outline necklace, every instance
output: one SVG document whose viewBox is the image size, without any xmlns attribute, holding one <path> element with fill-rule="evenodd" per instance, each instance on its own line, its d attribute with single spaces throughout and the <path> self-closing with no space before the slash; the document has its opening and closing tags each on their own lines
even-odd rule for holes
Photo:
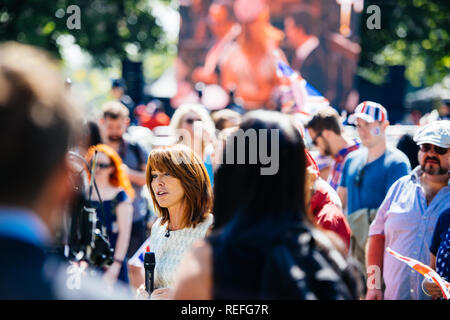
<svg viewBox="0 0 450 320">
<path fill-rule="evenodd" d="M 181 229 L 177 227 L 174 227 L 170 228 L 170 219 L 167 223 L 166 231 L 165 236 L 166 237 L 170 237 L 170 231 L 175 231 Z"/>
<path fill-rule="evenodd" d="M 171 229 L 169 225 L 170 225 L 170 221 L 167 225 L 166 234 L 165 232 L 165 237 L 168 237 L 166 238 L 170 237 L 170 231 L 176 230 L 177 229 L 172 228 L 172 230 Z"/>
</svg>

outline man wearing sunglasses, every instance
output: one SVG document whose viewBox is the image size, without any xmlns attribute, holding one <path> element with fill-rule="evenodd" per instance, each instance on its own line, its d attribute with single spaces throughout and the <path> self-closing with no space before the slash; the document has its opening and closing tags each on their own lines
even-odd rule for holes
<svg viewBox="0 0 450 320">
<path fill-rule="evenodd" d="M 429 248 L 434 229 L 439 215 L 450 208 L 450 190 L 449 181 L 450 159 L 450 121 L 444 120 L 431 123 L 419 129 L 413 139 L 420 147 L 418 154 L 419 165 L 408 175 L 401 178 L 393 184 L 378 211 L 375 219 L 369 229 L 368 264 L 370 271 L 377 269 L 383 271 L 383 279 L 385 284 L 384 299 L 426 299 L 428 294 L 421 286 L 423 277 L 418 273 L 385 252 L 385 248 L 389 247 L 403 255 L 420 261 L 426 264 L 430 264 L 430 252 Z M 366 299 L 383 299 L 383 293 L 381 289 L 373 286 L 367 292 Z"/>
<path fill-rule="evenodd" d="M 349 123 L 355 123 L 362 146 L 357 150 L 352 152 L 347 156 L 342 173 L 340 184 L 337 190 L 348 216 L 347 220 L 350 226 L 352 233 L 350 248 L 350 253 L 360 264 L 363 271 L 366 267 L 365 258 L 365 250 L 369 226 L 391 185 L 401 177 L 407 175 L 410 170 L 410 164 L 406 155 L 397 149 L 387 147 L 385 132 L 389 124 L 387 111 L 381 104 L 369 101 L 364 101 L 356 107 L 355 112 L 349 118 Z"/>
<path fill-rule="evenodd" d="M 317 112 L 308 123 L 306 127 L 313 143 L 319 149 L 321 156 L 332 156 L 334 161 L 332 170 L 327 179 L 328 183 L 336 190 L 339 184 L 345 160 L 350 153 L 358 149 L 361 144 L 357 141 L 352 141 L 343 136 L 341 123 L 338 112 L 330 106 Z"/>
</svg>

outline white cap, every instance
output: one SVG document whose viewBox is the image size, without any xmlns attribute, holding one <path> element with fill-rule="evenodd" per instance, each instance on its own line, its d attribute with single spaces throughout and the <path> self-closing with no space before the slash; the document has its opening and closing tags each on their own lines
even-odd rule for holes
<svg viewBox="0 0 450 320">
<path fill-rule="evenodd" d="M 419 128 L 414 137 L 414 141 L 419 145 L 427 143 L 435 145 L 444 148 L 450 148 L 450 120 L 440 120 L 438 121 L 432 122 L 424 126 Z"/>
</svg>

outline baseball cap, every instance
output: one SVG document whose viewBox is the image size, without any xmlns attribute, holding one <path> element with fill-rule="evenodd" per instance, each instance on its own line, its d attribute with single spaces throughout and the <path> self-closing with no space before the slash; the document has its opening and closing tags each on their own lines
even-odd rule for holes
<svg viewBox="0 0 450 320">
<path fill-rule="evenodd" d="M 388 121 L 388 117 L 386 109 L 380 104 L 375 102 L 369 101 L 364 101 L 358 105 L 355 109 L 354 113 L 350 115 L 348 119 L 348 123 L 353 124 L 355 123 L 357 118 L 360 118 L 370 123 L 377 121 L 383 122 Z"/>
<path fill-rule="evenodd" d="M 450 120 L 439 120 L 430 123 L 424 126 L 419 128 L 415 135 L 413 139 L 418 145 L 428 143 L 444 148 L 450 148 Z"/>
<path fill-rule="evenodd" d="M 112 87 L 115 88 L 117 87 L 124 88 L 125 90 L 126 86 L 125 81 L 122 79 L 113 79 L 112 82 Z"/>
</svg>

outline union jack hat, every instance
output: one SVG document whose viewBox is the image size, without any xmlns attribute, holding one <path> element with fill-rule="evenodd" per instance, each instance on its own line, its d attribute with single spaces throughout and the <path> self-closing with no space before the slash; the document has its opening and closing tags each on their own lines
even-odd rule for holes
<svg viewBox="0 0 450 320">
<path fill-rule="evenodd" d="M 377 121 L 383 122 L 388 121 L 388 117 L 386 109 L 380 104 L 370 101 L 364 101 L 357 106 L 353 114 L 349 116 L 348 121 L 350 123 L 355 123 L 357 118 L 360 118 L 368 122 L 372 122 Z"/>
</svg>

